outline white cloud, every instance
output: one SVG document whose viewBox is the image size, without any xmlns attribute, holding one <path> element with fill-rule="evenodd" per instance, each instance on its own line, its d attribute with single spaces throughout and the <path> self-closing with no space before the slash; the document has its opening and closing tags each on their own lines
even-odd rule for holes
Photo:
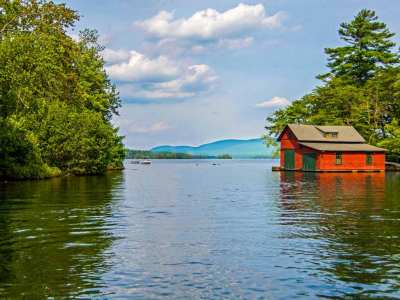
<svg viewBox="0 0 400 300">
<path fill-rule="evenodd" d="M 128 127 L 127 131 L 130 133 L 138 133 L 136 134 L 145 133 L 156 133 L 168 130 L 172 128 L 170 125 L 162 121 L 151 124 L 152 125 L 147 126 L 141 126 L 134 124 L 130 124 L 126 127 Z"/>
<path fill-rule="evenodd" d="M 281 26 L 284 13 L 280 12 L 267 17 L 263 4 L 252 5 L 240 4 L 235 7 L 224 12 L 219 12 L 213 9 L 209 9 L 198 11 L 188 18 L 175 19 L 174 14 L 166 11 L 161 11 L 156 15 L 143 21 L 136 22 L 135 24 L 144 30 L 150 36 L 158 38 L 162 41 L 166 40 L 171 42 L 171 40 L 194 44 L 207 43 L 209 44 L 230 45 L 230 40 L 236 41 L 236 45 L 240 40 L 242 46 L 248 46 L 251 44 L 250 35 L 255 31 L 263 29 L 273 29 Z"/>
<path fill-rule="evenodd" d="M 285 106 L 291 104 L 291 103 L 287 98 L 275 96 L 269 100 L 264 101 L 257 104 L 256 103 L 256 107 L 265 108 L 272 108 Z"/>
<path fill-rule="evenodd" d="M 236 49 L 244 48 L 248 47 L 253 43 L 254 39 L 253 37 L 244 37 L 246 38 L 232 39 L 222 39 L 218 42 L 218 46 L 221 48 Z"/>
<path fill-rule="evenodd" d="M 163 99 L 181 99 L 193 97 L 199 94 L 210 91 L 218 83 L 218 78 L 214 71 L 207 65 L 203 64 L 187 65 L 172 60 L 164 56 L 150 58 L 142 54 L 135 51 L 129 51 L 129 57 L 123 57 L 126 52 L 110 50 L 107 53 L 110 60 L 116 60 L 127 59 L 127 61 L 120 61 L 117 63 L 106 66 L 106 71 L 112 79 L 119 81 L 118 88 L 122 97 L 127 99 L 136 100 Z"/>
<path fill-rule="evenodd" d="M 240 4 L 236 7 L 221 13 L 213 9 L 208 9 L 197 12 L 187 19 L 174 19 L 173 13 L 162 11 L 152 18 L 135 23 L 150 34 L 162 38 L 173 38 L 202 39 L 206 40 L 213 39 L 217 39 L 225 37 L 236 36 L 246 31 L 256 29 L 260 27 L 269 28 L 273 28 L 278 27 L 281 23 L 281 12 L 271 16 L 266 16 L 265 9 L 262 4 L 252 5 Z"/>
<path fill-rule="evenodd" d="M 116 50 L 115 50 L 107 48 L 106 49 L 101 52 L 103 53 L 101 53 L 104 60 L 108 63 L 116 63 L 128 60 L 130 58 L 131 54 L 128 50 L 122 50 L 124 49 Z"/>
<path fill-rule="evenodd" d="M 150 82 L 162 82 L 166 80 L 175 78 L 178 74 L 179 70 L 176 65 L 171 62 L 166 56 L 160 56 L 154 59 L 151 59 L 140 53 L 135 51 L 130 51 L 128 54 L 123 51 L 108 50 L 106 54 L 111 61 L 120 61 L 118 63 L 106 66 L 106 71 L 113 79 L 123 81 Z"/>
</svg>

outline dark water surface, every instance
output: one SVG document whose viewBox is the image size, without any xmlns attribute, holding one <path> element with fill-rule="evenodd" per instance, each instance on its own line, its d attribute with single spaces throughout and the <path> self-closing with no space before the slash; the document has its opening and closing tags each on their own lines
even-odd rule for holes
<svg viewBox="0 0 400 300">
<path fill-rule="evenodd" d="M 127 170 L 96 177 L 72 177 L 40 181 L 0 183 L 0 298 L 41 299 L 47 297 L 61 298 L 176 299 L 287 299 L 342 298 L 355 299 L 400 298 L 400 177 L 396 174 L 324 174 L 274 173 L 270 172 L 273 162 L 266 160 L 242 161 L 219 161 L 215 167 L 211 161 L 155 161 L 151 166 L 127 164 Z"/>
</svg>

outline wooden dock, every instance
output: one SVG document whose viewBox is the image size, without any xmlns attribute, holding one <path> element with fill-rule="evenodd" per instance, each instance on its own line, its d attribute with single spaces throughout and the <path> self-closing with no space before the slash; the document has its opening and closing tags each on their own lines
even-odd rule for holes
<svg viewBox="0 0 400 300">
<path fill-rule="evenodd" d="M 399 163 L 391 162 L 387 162 L 386 161 L 385 166 L 386 171 L 395 172 L 400 172 L 400 165 Z"/>
</svg>

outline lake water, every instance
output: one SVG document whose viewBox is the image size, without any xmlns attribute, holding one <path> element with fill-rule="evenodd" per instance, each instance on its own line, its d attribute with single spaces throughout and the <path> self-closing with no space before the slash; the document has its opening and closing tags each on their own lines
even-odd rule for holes
<svg viewBox="0 0 400 300">
<path fill-rule="evenodd" d="M 400 176 L 394 173 L 380 174 L 313 174 L 271 172 L 271 166 L 278 162 L 267 160 L 225 160 L 221 161 L 199 160 L 167 161 L 159 160 L 149 166 L 128 164 L 126 170 L 95 177 L 72 177 L 38 181 L 0 183 L 0 298 L 40 299 L 46 297 L 64 298 L 173 299 L 283 299 L 346 298 L 351 299 L 400 298 Z"/>
</svg>

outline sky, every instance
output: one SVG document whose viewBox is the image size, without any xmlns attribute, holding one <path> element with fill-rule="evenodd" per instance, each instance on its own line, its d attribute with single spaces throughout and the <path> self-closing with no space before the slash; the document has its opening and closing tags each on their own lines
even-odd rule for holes
<svg viewBox="0 0 400 300">
<path fill-rule="evenodd" d="M 121 114 L 113 119 L 114 124 L 120 128 L 120 134 L 125 136 L 124 142 L 127 147 L 135 149 L 147 149 L 160 145 L 197 145 L 221 139 L 238 138 L 242 139 L 260 137 L 264 132 L 265 120 L 272 112 L 289 104 L 312 90 L 319 83 L 315 76 L 326 71 L 326 58 L 324 48 L 342 45 L 337 32 L 340 23 L 351 20 L 358 11 L 364 8 L 375 10 L 380 19 L 386 23 L 392 32 L 400 35 L 400 1 L 394 0 L 261 0 L 255 1 L 211 0 L 66 0 L 67 5 L 79 12 L 81 18 L 72 34 L 77 34 L 79 30 L 86 28 L 97 29 L 105 49 L 102 54 L 106 62 L 106 72 L 116 85 L 122 100 Z M 399 43 L 399 35 L 394 40 Z"/>
</svg>

